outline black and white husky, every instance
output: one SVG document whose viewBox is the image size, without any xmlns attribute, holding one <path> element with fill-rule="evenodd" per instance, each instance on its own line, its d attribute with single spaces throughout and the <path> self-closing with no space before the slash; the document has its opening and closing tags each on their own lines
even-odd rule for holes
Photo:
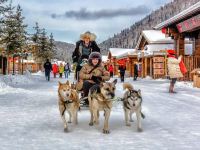
<svg viewBox="0 0 200 150">
<path fill-rule="evenodd" d="M 129 83 L 124 83 L 123 86 L 124 89 L 127 89 L 125 93 L 124 94 L 123 101 L 123 105 L 125 117 L 125 120 L 126 126 L 131 126 L 130 121 L 132 122 L 133 121 L 132 119 L 132 115 L 135 111 L 136 114 L 137 120 L 137 129 L 140 133 L 142 131 L 141 118 L 141 117 L 143 118 L 145 117 L 143 113 L 141 112 L 142 106 L 142 100 L 141 91 L 139 90 L 134 90 L 133 86 Z"/>
</svg>

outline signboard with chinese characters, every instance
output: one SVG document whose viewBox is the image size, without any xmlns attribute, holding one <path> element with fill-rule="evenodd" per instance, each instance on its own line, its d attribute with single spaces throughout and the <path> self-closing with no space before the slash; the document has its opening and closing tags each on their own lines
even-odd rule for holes
<svg viewBox="0 0 200 150">
<path fill-rule="evenodd" d="M 164 69 L 154 69 L 154 75 L 164 75 Z"/>
<path fill-rule="evenodd" d="M 159 68 L 157 69 L 161 68 L 164 68 L 164 63 L 154 63 L 153 66 L 154 69 Z"/>
<path fill-rule="evenodd" d="M 153 57 L 153 74 L 156 75 L 164 75 L 165 71 L 164 67 L 165 69 L 165 57 L 157 56 L 158 57 Z"/>
<path fill-rule="evenodd" d="M 164 62 L 164 57 L 154 57 L 153 60 L 154 63 L 159 62 Z"/>
<path fill-rule="evenodd" d="M 198 27 L 200 27 L 200 14 L 184 21 L 179 23 L 179 24 L 176 25 L 177 28 L 180 33 L 192 30 Z"/>
</svg>

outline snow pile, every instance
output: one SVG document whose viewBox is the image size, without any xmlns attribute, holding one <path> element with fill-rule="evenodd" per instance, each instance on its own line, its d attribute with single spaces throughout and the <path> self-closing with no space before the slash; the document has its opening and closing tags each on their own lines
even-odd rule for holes
<svg viewBox="0 0 200 150">
<path fill-rule="evenodd" d="M 5 84 L 6 83 L 0 80 L 0 90 L 6 88 L 8 86 Z"/>
<path fill-rule="evenodd" d="M 177 82 L 176 86 L 179 87 L 188 87 L 193 88 L 193 82 L 188 82 L 190 81 L 184 82 L 185 81 L 179 82 L 181 81 Z"/>
<path fill-rule="evenodd" d="M 148 76 L 145 76 L 147 77 L 143 79 L 147 80 L 152 80 L 152 77 Z"/>
<path fill-rule="evenodd" d="M 36 73 L 32 73 L 32 75 L 44 76 L 44 72 L 42 72 L 41 70 Z"/>
<path fill-rule="evenodd" d="M 1 85 L 0 88 L 5 88 L 7 86 L 15 87 L 23 85 L 27 85 L 34 84 L 38 79 L 38 78 L 34 76 L 27 70 L 26 71 L 24 75 L 17 75 L 19 74 L 13 75 L 8 75 L 2 76 L 0 77 L 0 81 Z M 41 72 L 39 72 L 35 75 L 44 74 Z"/>
<path fill-rule="evenodd" d="M 33 84 L 34 82 L 31 77 L 32 76 L 24 75 L 7 75 L 3 77 L 3 81 L 8 85 L 13 86 L 22 85 Z"/>
</svg>

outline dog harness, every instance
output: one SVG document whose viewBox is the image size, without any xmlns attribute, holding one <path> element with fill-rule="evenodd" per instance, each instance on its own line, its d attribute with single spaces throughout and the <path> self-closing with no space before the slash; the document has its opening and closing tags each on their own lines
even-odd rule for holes
<svg viewBox="0 0 200 150">
<path fill-rule="evenodd" d="M 68 101 L 63 101 L 61 98 L 60 101 L 64 104 L 64 109 L 62 113 L 62 117 L 63 116 L 66 109 L 66 106 L 65 105 L 67 105 L 71 103 L 73 103 L 73 101 L 67 100 Z M 60 92 L 59 95 L 60 97 Z"/>
<path fill-rule="evenodd" d="M 110 102 L 110 100 L 103 100 L 103 101 L 98 98 L 98 96 L 94 95 L 96 96 L 91 96 L 96 98 L 95 99 L 99 102 L 101 102 L 105 104 L 108 108 L 109 109 L 111 109 L 107 103 L 108 102 Z M 101 97 L 103 98 L 101 99 L 105 99 L 105 97 L 103 95 L 103 94 L 99 93 L 98 95 Z"/>
</svg>

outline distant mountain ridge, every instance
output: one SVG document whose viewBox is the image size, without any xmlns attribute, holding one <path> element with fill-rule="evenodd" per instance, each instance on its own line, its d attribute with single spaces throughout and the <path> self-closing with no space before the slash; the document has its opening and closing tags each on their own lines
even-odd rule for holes
<svg viewBox="0 0 200 150">
<path fill-rule="evenodd" d="M 75 46 L 75 45 L 70 43 L 59 41 L 55 41 L 56 49 L 57 49 L 56 52 L 57 53 L 55 57 L 56 58 L 59 60 L 65 61 L 68 62 L 72 62 L 72 57 L 71 59 L 72 55 L 73 50 L 74 52 Z"/>
<path fill-rule="evenodd" d="M 114 34 L 114 36 L 113 37 L 106 40 L 99 44 L 103 54 L 106 54 L 110 47 L 111 48 L 135 48 L 137 42 L 140 34 L 142 30 L 151 30 L 158 24 L 170 18 L 184 10 L 198 2 L 200 1 L 198 0 L 174 0 L 174 1 L 167 4 L 152 12 L 144 18 L 141 20 L 132 25 L 130 28 L 126 28 L 121 31 L 120 33 Z"/>
</svg>

